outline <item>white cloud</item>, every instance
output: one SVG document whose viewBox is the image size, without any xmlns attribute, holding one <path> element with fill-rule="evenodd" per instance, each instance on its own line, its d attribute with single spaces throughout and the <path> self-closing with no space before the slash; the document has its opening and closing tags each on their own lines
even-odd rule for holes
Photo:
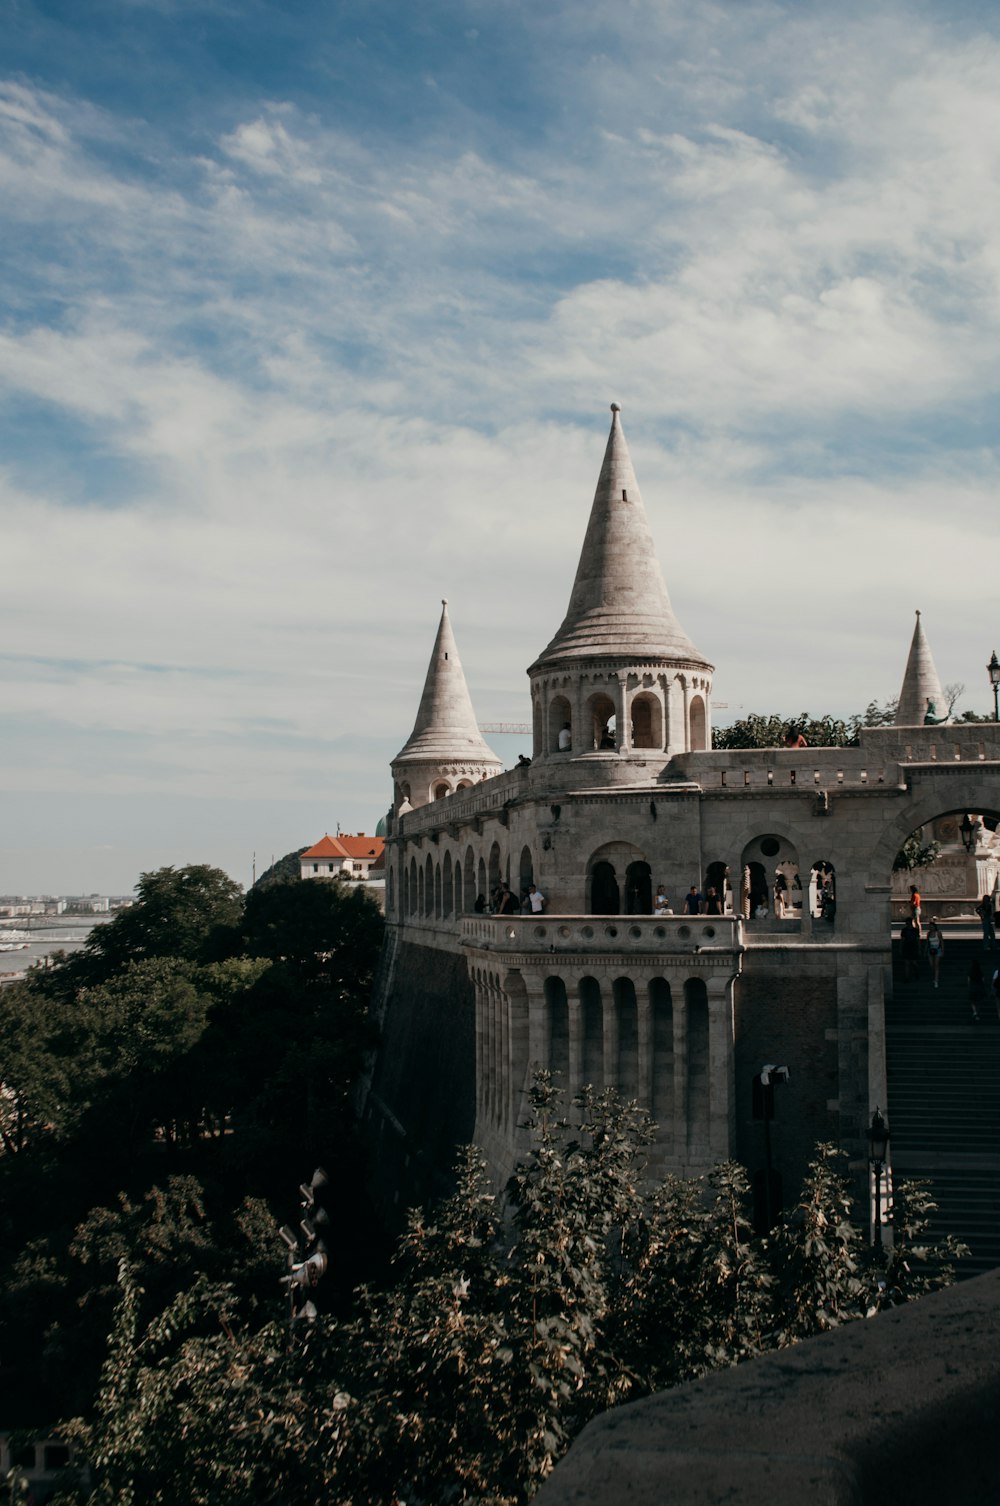
<svg viewBox="0 0 1000 1506">
<path fill-rule="evenodd" d="M 898 688 L 914 607 L 922 607 L 943 677 L 976 683 L 969 649 L 988 657 L 997 596 L 988 579 L 970 592 L 967 571 L 994 528 L 996 459 L 977 426 L 1000 382 L 1000 108 L 994 86 L 1000 48 L 992 35 L 966 39 L 899 11 L 678 4 L 573 8 L 583 51 L 551 74 L 552 120 L 532 139 L 366 135 L 290 100 L 254 100 L 194 159 L 166 131 L 16 80 L 0 89 L 0 189 L 18 269 L 0 339 L 0 394 L 43 411 L 77 488 L 69 506 L 48 454 L 9 453 L 0 483 L 6 645 L 64 669 L 0 660 L 0 706 L 9 724 L 68 742 L 66 760 L 8 761 L 2 785 L 175 791 L 222 799 L 230 786 L 251 798 L 379 782 L 333 744 L 345 729 L 401 744 L 411 724 L 442 594 L 450 598 L 463 659 L 483 719 L 524 714 L 524 669 L 562 619 L 603 445 L 608 401 L 619 399 L 676 610 L 693 638 L 718 663 L 720 694 L 735 704 L 848 711 Z M 551 39 L 571 13 L 520 7 L 516 23 Z M 104 764 L 73 763 L 75 737 L 106 751 Z"/>
</svg>

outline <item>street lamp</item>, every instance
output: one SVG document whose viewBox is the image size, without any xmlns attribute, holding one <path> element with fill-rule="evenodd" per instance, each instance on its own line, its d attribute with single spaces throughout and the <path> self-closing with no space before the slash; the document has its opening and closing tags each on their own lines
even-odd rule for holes
<svg viewBox="0 0 1000 1506">
<path fill-rule="evenodd" d="M 987 666 L 988 673 L 994 696 L 994 720 L 1000 722 L 1000 661 L 994 648 L 990 661 Z"/>
<path fill-rule="evenodd" d="M 973 850 L 975 842 L 976 826 L 971 820 L 969 814 L 966 813 L 959 828 L 965 850 L 970 853 Z"/>
<path fill-rule="evenodd" d="M 882 1202 L 881 1181 L 886 1159 L 890 1132 L 880 1110 L 876 1106 L 868 1132 L 869 1148 L 869 1159 L 873 1169 L 875 1193 L 875 1209 L 873 1239 L 873 1247 L 880 1252 L 882 1248 Z"/>
</svg>

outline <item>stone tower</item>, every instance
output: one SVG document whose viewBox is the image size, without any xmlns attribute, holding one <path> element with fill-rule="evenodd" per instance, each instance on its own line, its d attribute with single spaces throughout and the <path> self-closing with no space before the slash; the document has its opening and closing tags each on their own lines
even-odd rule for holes
<svg viewBox="0 0 1000 1506">
<path fill-rule="evenodd" d="M 665 758 L 711 746 L 711 678 L 713 668 L 683 631 L 672 609 L 621 424 L 618 404 L 612 404 L 612 424 L 567 612 L 557 633 L 528 671 L 531 683 L 535 759 Z"/>
<path fill-rule="evenodd" d="M 928 642 L 922 626 L 921 614 L 918 609 L 894 725 L 908 727 L 923 726 L 928 712 L 936 721 L 947 720 L 946 702 Z"/>
<path fill-rule="evenodd" d="M 460 791 L 502 771 L 502 763 L 481 738 L 448 614 L 447 600 L 442 600 L 442 613 L 413 730 L 391 765 L 394 788 L 394 810 L 399 814 Z"/>
</svg>

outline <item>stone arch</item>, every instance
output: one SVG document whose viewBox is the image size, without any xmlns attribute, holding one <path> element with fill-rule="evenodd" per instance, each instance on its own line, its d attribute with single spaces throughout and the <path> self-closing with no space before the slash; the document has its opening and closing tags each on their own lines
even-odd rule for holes
<svg viewBox="0 0 1000 1506">
<path fill-rule="evenodd" d="M 644 860 L 634 860 L 627 866 L 625 876 L 625 914 L 651 914 L 653 910 L 652 881 L 650 865 Z"/>
<path fill-rule="evenodd" d="M 582 1076 L 584 1084 L 599 1085 L 603 1080 L 604 1071 L 603 1044 L 604 1040 L 603 1007 L 600 984 L 594 976 L 585 976 L 580 979 L 578 988 L 581 1011 L 582 1061 Z"/>
<path fill-rule="evenodd" d="M 458 781 L 456 785 L 456 793 L 457 793 L 473 788 L 473 783 L 470 779 L 464 778 Z"/>
<path fill-rule="evenodd" d="M 639 750 L 647 749 L 660 750 L 664 747 L 663 710 L 660 698 L 654 691 L 645 689 L 635 693 L 631 703 L 631 722 L 632 748 Z"/>
<path fill-rule="evenodd" d="M 684 984 L 685 1029 L 687 1046 L 686 1077 L 686 1091 L 688 1115 L 687 1136 L 689 1149 L 704 1153 L 710 1145 L 710 1053 L 708 1005 L 706 984 L 702 978 L 688 978 Z"/>
<path fill-rule="evenodd" d="M 387 871 L 386 890 L 386 905 L 387 913 L 392 914 L 394 910 L 394 892 L 395 888 L 394 879 L 394 871 L 391 866 Z"/>
<path fill-rule="evenodd" d="M 463 872 L 463 898 L 462 907 L 465 913 L 474 913 L 477 894 L 475 879 L 475 857 L 471 844 L 466 850 Z"/>
<path fill-rule="evenodd" d="M 689 707 L 689 747 L 691 751 L 704 751 L 707 747 L 707 712 L 705 700 L 701 694 L 694 694 L 691 699 Z"/>
<path fill-rule="evenodd" d="M 483 895 L 488 905 L 491 897 L 487 882 L 487 874 L 486 865 L 484 859 L 480 857 L 478 863 L 478 894 Z"/>
<path fill-rule="evenodd" d="M 434 867 L 432 858 L 429 853 L 425 860 L 423 871 L 424 879 L 424 900 L 423 913 L 427 916 L 432 915 L 434 904 Z"/>
<path fill-rule="evenodd" d="M 587 867 L 585 904 L 589 914 L 621 914 L 623 899 L 623 886 L 627 886 L 627 875 L 631 864 L 646 864 L 646 854 L 630 843 L 618 841 L 604 844 L 591 855 Z"/>
<path fill-rule="evenodd" d="M 417 908 L 416 912 L 418 916 L 422 916 L 425 912 L 425 871 L 422 864 L 417 873 Z"/>
<path fill-rule="evenodd" d="M 555 752 L 559 750 L 559 734 L 568 723 L 572 740 L 572 709 L 569 701 L 563 694 L 555 694 L 549 702 L 547 723 L 548 727 L 547 752 Z"/>
<path fill-rule="evenodd" d="M 502 876 L 501 867 L 501 851 L 498 843 L 494 841 L 489 851 L 488 870 L 489 896 L 491 900 L 495 891 L 500 885 Z"/>
<path fill-rule="evenodd" d="M 434 917 L 440 919 L 442 915 L 443 896 L 442 891 L 442 868 L 440 862 L 435 865 L 434 874 Z"/>
<path fill-rule="evenodd" d="M 548 976 L 544 983 L 547 1017 L 549 1049 L 549 1070 L 562 1079 L 556 1086 L 567 1087 L 569 1071 L 569 1026 L 567 993 L 564 980 L 557 976 Z"/>
<path fill-rule="evenodd" d="M 417 868 L 415 857 L 411 857 L 409 868 L 409 904 L 408 908 L 410 916 L 418 913 L 419 903 Z"/>
<path fill-rule="evenodd" d="M 530 848 L 526 845 L 521 850 L 519 864 L 518 887 L 517 898 L 522 900 L 528 888 L 534 882 L 533 861 Z"/>
<path fill-rule="evenodd" d="M 616 731 L 616 708 L 614 700 L 604 691 L 599 691 L 592 694 L 587 701 L 586 722 L 590 747 L 594 750 L 614 750 L 617 744 Z"/>
<path fill-rule="evenodd" d="M 629 1100 L 637 1098 L 639 1093 L 638 1070 L 638 1013 L 635 987 L 631 977 L 618 977 L 613 982 L 613 995 L 616 1019 L 618 1049 L 616 1067 L 616 1087 L 622 1097 Z"/>
<path fill-rule="evenodd" d="M 435 782 L 432 788 L 431 794 L 434 801 L 447 797 L 451 794 L 451 788 L 446 780 L 441 779 Z"/>
<path fill-rule="evenodd" d="M 937 781 L 933 775 L 922 771 L 920 794 L 910 799 L 900 811 L 880 827 L 868 861 L 866 884 L 878 889 L 889 883 L 895 856 L 911 833 L 948 813 L 973 811 L 991 817 L 1000 816 L 1000 776 L 993 773 L 969 771 L 968 775 L 955 776 L 954 765 L 947 766 L 948 774 Z"/>
<path fill-rule="evenodd" d="M 782 893 L 791 894 L 798 883 L 799 863 L 797 847 L 789 838 L 773 830 L 754 837 L 745 844 L 741 859 L 741 869 L 744 875 L 741 897 L 744 914 L 754 917 L 762 906 L 771 914 L 777 913 L 776 888 Z"/>
<path fill-rule="evenodd" d="M 650 1110 L 653 1117 L 661 1126 L 661 1139 L 663 1128 L 669 1128 L 673 1116 L 674 1096 L 674 1048 L 673 1005 L 669 982 L 660 976 L 649 981 L 650 1028 L 652 1063 L 652 1078 L 650 1090 Z"/>
<path fill-rule="evenodd" d="M 543 715 L 540 697 L 536 694 L 532 700 L 532 737 L 533 757 L 538 757 L 545 751 L 542 744 L 543 734 Z"/>
<path fill-rule="evenodd" d="M 443 863 L 442 874 L 441 911 L 444 917 L 451 917 L 454 907 L 454 877 L 451 853 L 447 852 Z"/>
</svg>

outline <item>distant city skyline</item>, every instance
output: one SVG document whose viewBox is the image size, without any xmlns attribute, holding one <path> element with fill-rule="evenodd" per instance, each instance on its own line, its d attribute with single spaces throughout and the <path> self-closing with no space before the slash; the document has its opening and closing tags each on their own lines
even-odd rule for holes
<svg viewBox="0 0 1000 1506">
<path fill-rule="evenodd" d="M 943 681 L 966 683 L 962 707 L 993 709 L 984 667 L 1000 636 L 995 569 L 1000 308 L 1000 15 L 987 4 L 643 1 L 631 4 L 360 0 L 289 7 L 272 0 L 0 0 L 5 44 L 0 89 L 0 251 L 0 890 L 130 892 L 143 869 L 210 861 L 237 879 L 332 829 L 373 831 L 390 798 L 389 762 L 411 727 L 444 595 L 480 721 L 529 721 L 526 670 L 564 615 L 614 400 L 618 402 L 673 604 L 686 631 L 715 666 L 723 722 L 751 711 L 845 715 L 897 693 L 918 607 Z M 528 739 L 489 737 L 507 765 Z"/>
</svg>

